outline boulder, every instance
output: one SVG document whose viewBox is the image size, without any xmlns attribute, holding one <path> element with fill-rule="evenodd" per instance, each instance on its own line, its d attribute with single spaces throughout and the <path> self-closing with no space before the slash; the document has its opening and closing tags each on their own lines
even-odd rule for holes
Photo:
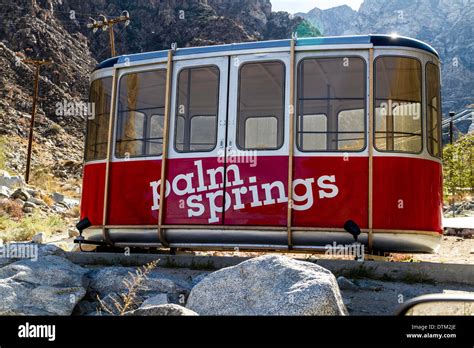
<svg viewBox="0 0 474 348">
<path fill-rule="evenodd" d="M 24 189 L 22 188 L 17 188 L 19 189 L 15 190 L 11 196 L 12 199 L 19 199 L 23 201 L 28 201 L 31 197 L 29 193 Z"/>
<path fill-rule="evenodd" d="M 209 273 L 202 273 L 192 278 L 191 283 L 192 287 L 196 286 L 199 282 L 201 282 L 204 278 L 208 276 Z"/>
<path fill-rule="evenodd" d="M 39 232 L 32 237 L 32 241 L 33 243 L 42 244 L 46 242 L 46 234 L 43 232 Z"/>
<path fill-rule="evenodd" d="M 44 201 L 38 198 L 31 197 L 25 204 L 27 203 L 31 203 L 36 205 L 37 206 L 44 206 L 47 204 Z"/>
<path fill-rule="evenodd" d="M 74 264 L 62 257 L 53 255 L 37 258 L 37 261 L 26 259 L 12 263 L 0 269 L 0 315 L 70 315 L 78 302 L 85 296 L 87 284 L 84 276 L 87 271 L 81 267 Z"/>
<path fill-rule="evenodd" d="M 49 244 L 20 243 L 19 243 L 6 243 L 0 247 L 0 268 L 11 263 L 24 259 L 30 259 L 36 261 L 47 256 L 53 255 L 58 256 L 65 257 L 65 252 L 61 249 L 56 246 Z"/>
<path fill-rule="evenodd" d="M 54 192 L 52 196 L 53 199 L 56 203 L 63 202 L 65 198 L 65 196 L 59 193 L 55 192 Z"/>
<path fill-rule="evenodd" d="M 25 214 L 32 214 L 34 211 L 35 210 L 31 207 L 23 207 L 22 210 Z"/>
<path fill-rule="evenodd" d="M 180 306 L 176 304 L 165 304 L 163 305 L 154 306 L 150 306 L 143 308 L 141 307 L 134 311 L 126 313 L 127 316 L 197 316 L 197 313 L 184 307 Z"/>
<path fill-rule="evenodd" d="M 37 208 L 37 205 L 29 200 L 25 202 L 23 206 L 23 208 L 33 208 L 31 209 Z"/>
<path fill-rule="evenodd" d="M 0 186 L 0 199 L 5 198 L 9 198 L 12 194 L 12 192 L 9 187 L 5 186 Z"/>
<path fill-rule="evenodd" d="M 23 177 L 19 176 L 12 176 L 7 172 L 3 170 L 0 170 L 0 186 L 5 186 L 11 189 L 17 187 L 26 185 L 24 180 Z"/>
<path fill-rule="evenodd" d="M 157 306 L 165 304 L 168 304 L 168 296 L 166 293 L 162 293 L 146 299 L 142 304 L 140 307 L 140 308 L 144 308 L 153 306 Z"/>
<path fill-rule="evenodd" d="M 109 267 L 91 272 L 89 276 L 91 280 L 90 285 L 90 289 L 102 298 L 106 297 L 109 293 L 124 294 L 128 289 L 124 283 L 124 279 L 130 279 L 131 275 L 135 275 L 136 268 L 130 267 Z M 174 299 L 183 293 L 188 294 L 191 288 L 190 284 L 179 279 L 163 274 L 157 271 L 151 271 L 143 281 L 140 287 L 139 296 L 150 297 L 160 294 L 165 293 L 169 295 Z"/>
<path fill-rule="evenodd" d="M 207 276 L 194 287 L 189 295 L 186 307 L 201 315 L 343 315 L 347 314 L 336 279 L 330 271 L 322 267 L 312 263 L 295 260 L 284 256 L 267 255 L 245 261 L 235 266 L 219 270 Z"/>
<path fill-rule="evenodd" d="M 340 289 L 345 290 L 355 291 L 359 290 L 359 287 L 354 283 L 348 279 L 342 276 L 341 276 L 337 278 L 337 282 L 338 284 Z"/>
</svg>

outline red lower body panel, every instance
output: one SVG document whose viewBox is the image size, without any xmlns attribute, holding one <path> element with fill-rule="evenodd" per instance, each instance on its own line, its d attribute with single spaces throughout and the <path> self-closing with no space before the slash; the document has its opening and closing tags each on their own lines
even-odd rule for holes
<svg viewBox="0 0 474 348">
<path fill-rule="evenodd" d="M 224 188 L 223 181 L 224 165 L 215 158 L 189 159 L 172 159 L 168 161 L 167 184 L 164 220 L 165 224 L 190 225 L 281 226 L 286 226 L 288 157 L 259 157 L 256 163 L 241 163 L 227 166 L 228 179 Z M 299 227 L 342 228 L 347 220 L 352 219 L 363 228 L 368 228 L 368 157 L 294 157 L 294 180 L 293 225 Z M 374 157 L 373 229 L 434 231 L 441 232 L 442 182 L 441 165 L 435 161 L 413 158 L 389 157 Z M 159 195 L 161 164 L 159 160 L 112 162 L 110 168 L 108 225 L 156 225 L 158 220 Z M 105 163 L 99 164 L 87 164 L 84 169 L 84 181 L 81 216 L 89 218 L 94 225 L 102 225 L 102 218 L 105 176 Z"/>
</svg>

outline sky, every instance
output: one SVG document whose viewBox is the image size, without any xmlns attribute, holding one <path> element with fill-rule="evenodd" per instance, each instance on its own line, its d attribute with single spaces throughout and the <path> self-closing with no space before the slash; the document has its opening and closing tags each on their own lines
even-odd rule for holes
<svg viewBox="0 0 474 348">
<path fill-rule="evenodd" d="M 285 11 L 291 13 L 303 12 L 307 12 L 316 7 L 322 9 L 326 9 L 346 4 L 351 7 L 355 10 L 358 10 L 363 0 L 271 0 L 273 11 Z"/>
</svg>

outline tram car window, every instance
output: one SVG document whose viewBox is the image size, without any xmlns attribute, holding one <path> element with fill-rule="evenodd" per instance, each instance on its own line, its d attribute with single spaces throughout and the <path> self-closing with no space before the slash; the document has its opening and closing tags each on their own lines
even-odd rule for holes
<svg viewBox="0 0 474 348">
<path fill-rule="evenodd" d="M 375 146 L 378 151 L 414 153 L 420 153 L 422 149 L 422 117 L 421 113 L 422 93 L 422 70 L 420 61 L 414 58 L 387 56 L 383 56 L 376 59 L 375 66 Z"/>
<path fill-rule="evenodd" d="M 219 68 L 214 66 L 202 67 L 185 68 L 179 73 L 178 84 L 178 98 L 176 110 L 176 122 L 175 147 L 176 151 L 181 152 L 204 152 L 211 151 L 215 148 L 217 141 L 217 120 L 219 100 L 219 81 L 220 75 Z"/>
<path fill-rule="evenodd" d="M 427 111 L 427 145 L 429 153 L 433 156 L 437 157 L 441 157 L 442 152 L 441 129 L 441 115 L 440 80 L 440 74 L 439 69 L 434 63 L 428 63 L 426 67 L 426 71 Z"/>
<path fill-rule="evenodd" d="M 243 65 L 240 70 L 238 112 L 237 135 L 237 144 L 241 150 L 275 150 L 279 148 L 283 145 L 283 140 L 285 103 L 284 99 L 285 95 L 285 67 L 282 62 L 274 61 L 270 62 L 248 63 Z"/>
<path fill-rule="evenodd" d="M 157 70 L 145 72 L 126 74 L 120 79 L 119 90 L 119 103 L 117 117 L 117 129 L 115 154 L 119 158 L 128 158 L 148 156 L 158 156 L 162 154 L 163 132 L 163 120 L 165 100 L 165 96 L 166 70 Z"/>
<path fill-rule="evenodd" d="M 111 76 L 106 78 L 98 79 L 92 82 L 90 90 L 90 102 L 94 104 L 94 115 L 88 118 L 87 124 L 85 157 L 86 161 L 98 160 L 102 160 L 106 158 L 107 154 L 108 133 L 109 127 L 110 110 L 112 90 L 112 80 Z"/>
<path fill-rule="evenodd" d="M 365 92 L 366 85 L 365 81 L 366 69 L 364 59 L 353 57 L 338 57 L 336 58 L 308 58 L 301 61 L 298 68 L 298 103 L 297 146 L 302 151 L 362 151 L 365 147 L 365 109 L 366 101 Z"/>
</svg>

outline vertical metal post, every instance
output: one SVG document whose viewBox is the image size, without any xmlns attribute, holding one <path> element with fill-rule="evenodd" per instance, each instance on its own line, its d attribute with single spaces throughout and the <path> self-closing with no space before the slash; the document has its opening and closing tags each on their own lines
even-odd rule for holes
<svg viewBox="0 0 474 348">
<path fill-rule="evenodd" d="M 107 149 L 106 168 L 105 179 L 104 192 L 103 215 L 103 237 L 108 243 L 112 243 L 108 233 L 107 227 L 107 217 L 109 202 L 109 194 L 110 170 L 112 153 L 113 145 L 113 139 L 115 119 L 115 113 L 117 101 L 118 70 L 114 69 L 113 77 L 112 90 L 111 103 L 109 120 L 108 137 Z"/>
<path fill-rule="evenodd" d="M 453 144 L 453 134 L 454 120 L 455 112 L 451 112 L 449 113 L 450 119 L 449 133 L 450 137 L 450 144 Z"/>
<path fill-rule="evenodd" d="M 375 133 L 374 132 L 374 64 L 374 50 L 372 47 L 369 51 L 369 106 L 368 149 L 369 158 L 368 159 L 369 174 L 368 183 L 368 247 L 370 253 L 373 248 L 373 153 Z"/>
<path fill-rule="evenodd" d="M 166 239 L 165 231 L 162 227 L 163 223 L 163 214 L 166 191 L 166 169 L 168 152 L 169 130 L 169 125 L 171 101 L 173 65 L 173 51 L 171 48 L 168 52 L 166 84 L 165 105 L 164 117 L 163 136 L 163 145 L 161 169 L 160 190 L 158 221 L 158 237 L 162 245 L 169 248 L 169 244 Z"/>
<path fill-rule="evenodd" d="M 293 170 L 294 148 L 294 137 L 295 129 L 294 131 L 295 109 L 295 64 L 296 38 L 294 34 L 291 41 L 290 54 L 290 90 L 289 121 L 289 145 L 288 168 L 288 196 L 287 219 L 287 229 L 288 249 L 292 249 L 293 244 L 292 235 L 292 221 L 293 199 Z"/>
</svg>

